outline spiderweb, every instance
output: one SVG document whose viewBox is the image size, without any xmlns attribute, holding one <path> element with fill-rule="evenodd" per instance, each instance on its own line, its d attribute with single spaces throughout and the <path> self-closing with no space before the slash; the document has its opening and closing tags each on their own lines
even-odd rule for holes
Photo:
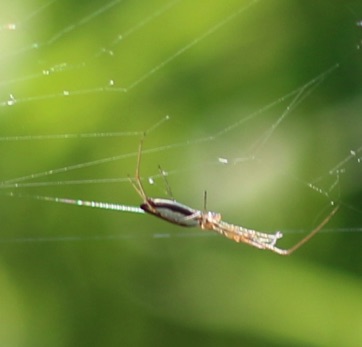
<svg viewBox="0 0 362 347">
<path fill-rule="evenodd" d="M 295 66 L 286 65 L 288 53 L 273 52 L 297 43 L 298 36 L 305 33 L 297 25 L 290 36 L 286 35 L 278 48 L 270 46 L 270 37 L 278 38 L 280 28 L 269 34 L 261 20 L 269 11 L 257 1 L 225 4 L 219 11 L 210 8 L 210 15 L 196 21 L 187 31 L 178 11 L 189 11 L 188 4 L 181 1 L 160 2 L 140 8 L 118 1 L 74 11 L 63 19 L 39 28 L 33 25 L 41 20 L 49 21 L 59 3 L 52 1 L 43 4 L 26 15 L 19 13 L 15 21 L 3 21 L 1 34 L 5 47 L 2 56 L 5 77 L 1 83 L 2 133 L 2 192 L 9 196 L 42 198 L 43 194 L 70 199 L 87 199 L 129 205 L 128 200 L 137 205 L 137 196 L 130 198 L 128 175 L 135 171 L 137 143 L 146 127 L 154 127 L 147 137 L 141 168 L 150 183 L 157 183 L 157 190 L 147 185 L 150 197 L 163 195 L 165 190 L 156 166 L 161 165 L 171 180 L 176 199 L 200 206 L 202 193 L 205 189 L 223 210 L 240 209 L 231 206 L 240 205 L 245 214 L 253 216 L 256 205 L 266 213 L 270 208 L 267 201 L 279 196 L 278 203 L 283 215 L 291 197 L 303 200 L 305 195 L 324 204 L 336 199 L 358 212 L 358 205 L 348 203 L 341 198 L 340 174 L 358 171 L 360 144 L 353 138 L 340 144 L 336 112 L 326 115 L 326 107 L 319 105 L 323 99 L 329 99 L 328 89 L 343 74 L 353 58 L 351 46 L 344 54 L 310 66 L 314 61 L 306 52 L 304 60 L 295 59 Z M 299 64 L 307 73 L 287 80 L 287 73 L 297 73 Z M 302 218 L 315 214 L 322 209 L 308 201 L 312 208 Z M 283 74 L 272 74 L 273 64 L 284 67 Z M 328 126 L 326 137 L 320 138 L 316 129 Z M 83 43 L 90 29 L 96 34 L 90 43 Z M 256 32 L 250 33 L 247 26 L 258 23 Z M 307 133 L 316 144 L 308 149 Z M 299 132 L 300 136 L 288 138 L 288 132 Z M 258 48 L 258 43 L 266 41 L 269 45 Z M 202 65 L 205 54 L 209 54 L 207 64 Z M 296 204 L 295 209 L 300 211 L 306 208 Z M 234 31 L 243 32 L 242 40 Z M 163 24 L 171 30 L 162 31 Z M 178 23 L 172 23 L 177 17 L 181 18 Z M 300 227 L 310 227 L 308 222 Z M 301 172 L 294 168 L 301 165 Z"/>
</svg>

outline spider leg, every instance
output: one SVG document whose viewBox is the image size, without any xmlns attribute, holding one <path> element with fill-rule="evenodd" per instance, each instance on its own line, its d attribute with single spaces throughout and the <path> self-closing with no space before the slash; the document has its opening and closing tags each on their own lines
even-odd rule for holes
<svg viewBox="0 0 362 347">
<path fill-rule="evenodd" d="M 160 165 L 157 167 L 159 168 L 159 172 L 162 177 L 163 178 L 166 189 L 167 196 L 174 200 L 174 199 L 171 188 L 169 184 L 166 176 L 166 172 L 162 169 Z"/>
<path fill-rule="evenodd" d="M 281 249 L 272 245 L 266 245 L 265 249 L 267 249 L 271 251 L 280 255 L 289 255 L 291 254 L 298 249 L 307 242 L 314 236 L 326 225 L 339 209 L 339 205 L 338 204 L 331 212 L 322 222 L 305 237 L 289 249 Z"/>
<path fill-rule="evenodd" d="M 140 171 L 142 152 L 143 144 L 146 134 L 147 133 L 144 133 L 140 141 L 138 149 L 137 162 L 134 180 L 129 177 L 129 180 L 132 185 L 138 194 L 142 199 L 144 204 L 148 205 L 148 210 L 150 213 L 157 214 L 156 210 L 149 201 L 149 199 L 145 192 L 140 176 Z"/>
</svg>

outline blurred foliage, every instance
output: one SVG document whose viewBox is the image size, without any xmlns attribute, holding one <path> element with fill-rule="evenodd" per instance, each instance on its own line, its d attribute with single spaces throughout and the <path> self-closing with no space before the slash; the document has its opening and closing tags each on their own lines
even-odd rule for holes
<svg viewBox="0 0 362 347">
<path fill-rule="evenodd" d="M 172 119 L 147 136 L 141 174 L 146 177 L 157 174 L 157 165 L 176 173 L 168 178 L 177 200 L 201 210 L 204 189 L 208 190 L 208 208 L 222 213 L 226 221 L 262 230 L 309 230 L 327 213 L 328 199 L 307 187 L 305 182 L 314 182 L 327 191 L 335 180 L 327 172 L 361 145 L 361 51 L 362 29 L 355 24 L 362 17 L 362 7 L 359 1 L 214 1 L 118 1 L 109 10 L 103 1 L 82 2 L 60 1 L 19 1 L 0 5 L 1 44 L 0 89 L 0 136 L 15 136 L 144 131 L 170 113 Z M 284 258 L 216 237 L 204 237 L 148 216 L 120 213 L 0 196 L 1 209 L 0 264 L 1 311 L 0 345 L 5 346 L 251 346 L 357 346 L 362 344 L 361 232 L 323 232 L 290 258 Z M 139 139 L 139 135 L 106 138 L 28 141 L 0 141 L 0 181 L 115 156 L 133 154 L 125 159 L 40 178 L 44 181 L 125 178 L 121 183 L 78 185 L 47 185 L 43 187 L 13 189 L 22 194 L 48 195 L 138 205 L 140 201 L 126 177 L 134 172 Z M 215 134 L 308 82 L 337 63 L 339 67 L 292 112 L 272 136 L 260 155 L 260 161 L 241 161 L 237 164 L 223 167 L 207 164 L 218 157 L 242 158 L 248 155 L 247 149 L 271 127 L 292 100 L 287 100 L 213 141 L 149 153 L 147 149 L 194 140 Z M 341 210 L 326 229 L 359 230 L 362 221 L 360 168 L 357 161 L 350 161 L 330 197 L 344 201 Z M 150 196 L 164 196 L 161 180 L 157 187 L 145 184 Z M 285 248 L 301 236 L 286 232 Z M 4 106 L 5 100 L 16 101 L 12 107 Z M 9 30 L 9 23 L 16 23 L 16 30 Z"/>
</svg>

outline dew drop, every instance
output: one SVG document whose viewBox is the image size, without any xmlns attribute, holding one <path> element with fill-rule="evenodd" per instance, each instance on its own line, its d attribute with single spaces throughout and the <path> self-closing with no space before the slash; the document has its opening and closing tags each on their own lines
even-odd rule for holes
<svg viewBox="0 0 362 347">
<path fill-rule="evenodd" d="M 16 100 L 14 96 L 12 95 L 14 94 L 10 94 L 9 96 L 9 100 L 7 101 L 7 105 L 9 106 L 13 106 L 16 102 Z"/>
<path fill-rule="evenodd" d="M 224 164 L 228 164 L 229 162 L 227 158 L 225 158 L 219 157 L 218 160 L 219 163 Z"/>
</svg>

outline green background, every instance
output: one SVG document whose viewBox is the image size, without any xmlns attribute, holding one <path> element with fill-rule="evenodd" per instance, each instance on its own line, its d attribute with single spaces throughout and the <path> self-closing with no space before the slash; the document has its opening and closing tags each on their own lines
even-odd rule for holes
<svg viewBox="0 0 362 347">
<path fill-rule="evenodd" d="M 141 201 L 126 178 L 134 173 L 140 133 L 133 136 L 0 142 L 0 181 L 4 181 L 72 165 L 125 154 L 124 159 L 27 181 L 23 183 L 118 178 L 117 183 L 61 184 L 1 189 L 0 204 L 0 346 L 354 346 L 362 345 L 361 218 L 361 171 L 358 156 L 342 165 L 338 183 L 329 171 L 361 146 L 362 68 L 361 52 L 362 28 L 355 25 L 362 17 L 362 7 L 359 1 L 187 1 L 169 2 L 152 0 L 119 2 L 106 12 L 102 1 L 82 2 L 56 1 L 43 8 L 42 3 L 17 1 L 1 5 L 0 132 L 2 137 L 114 132 L 142 132 L 170 114 L 170 120 L 147 135 L 142 166 L 142 177 L 157 175 L 159 163 L 165 171 L 175 172 L 168 179 L 176 200 L 198 209 L 203 209 L 203 191 L 208 191 L 208 209 L 222 213 L 225 221 L 264 231 L 286 231 L 281 247 L 289 247 L 302 236 L 294 231 L 310 231 L 328 212 L 329 199 L 305 185 L 309 181 L 330 193 L 330 199 L 341 200 L 341 209 L 326 229 L 291 257 L 281 257 L 196 230 L 184 229 L 149 216 L 78 207 L 3 195 L 9 192 L 112 202 L 137 206 Z M 290 103 L 290 98 L 213 140 L 186 145 L 192 141 L 216 134 L 323 73 L 336 63 L 340 66 L 285 119 L 258 153 L 258 161 L 248 160 L 251 146 L 268 131 Z M 156 179 L 157 186 L 145 183 L 146 192 L 153 197 L 165 196 L 162 179 Z M 226 157 L 237 164 L 217 165 L 217 157 Z M 207 32 L 231 16 L 236 16 L 205 37 Z M 17 30 L 6 30 L 4 24 L 17 22 Z M 12 107 L 3 105 L 11 96 L 17 101 Z M 111 49 L 112 53 L 97 54 L 104 48 Z M 114 87 L 104 90 L 112 79 Z M 124 38 L 111 44 L 122 33 Z M 66 89 L 71 96 L 60 95 Z M 239 8 L 251 6 L 238 14 Z"/>
</svg>

